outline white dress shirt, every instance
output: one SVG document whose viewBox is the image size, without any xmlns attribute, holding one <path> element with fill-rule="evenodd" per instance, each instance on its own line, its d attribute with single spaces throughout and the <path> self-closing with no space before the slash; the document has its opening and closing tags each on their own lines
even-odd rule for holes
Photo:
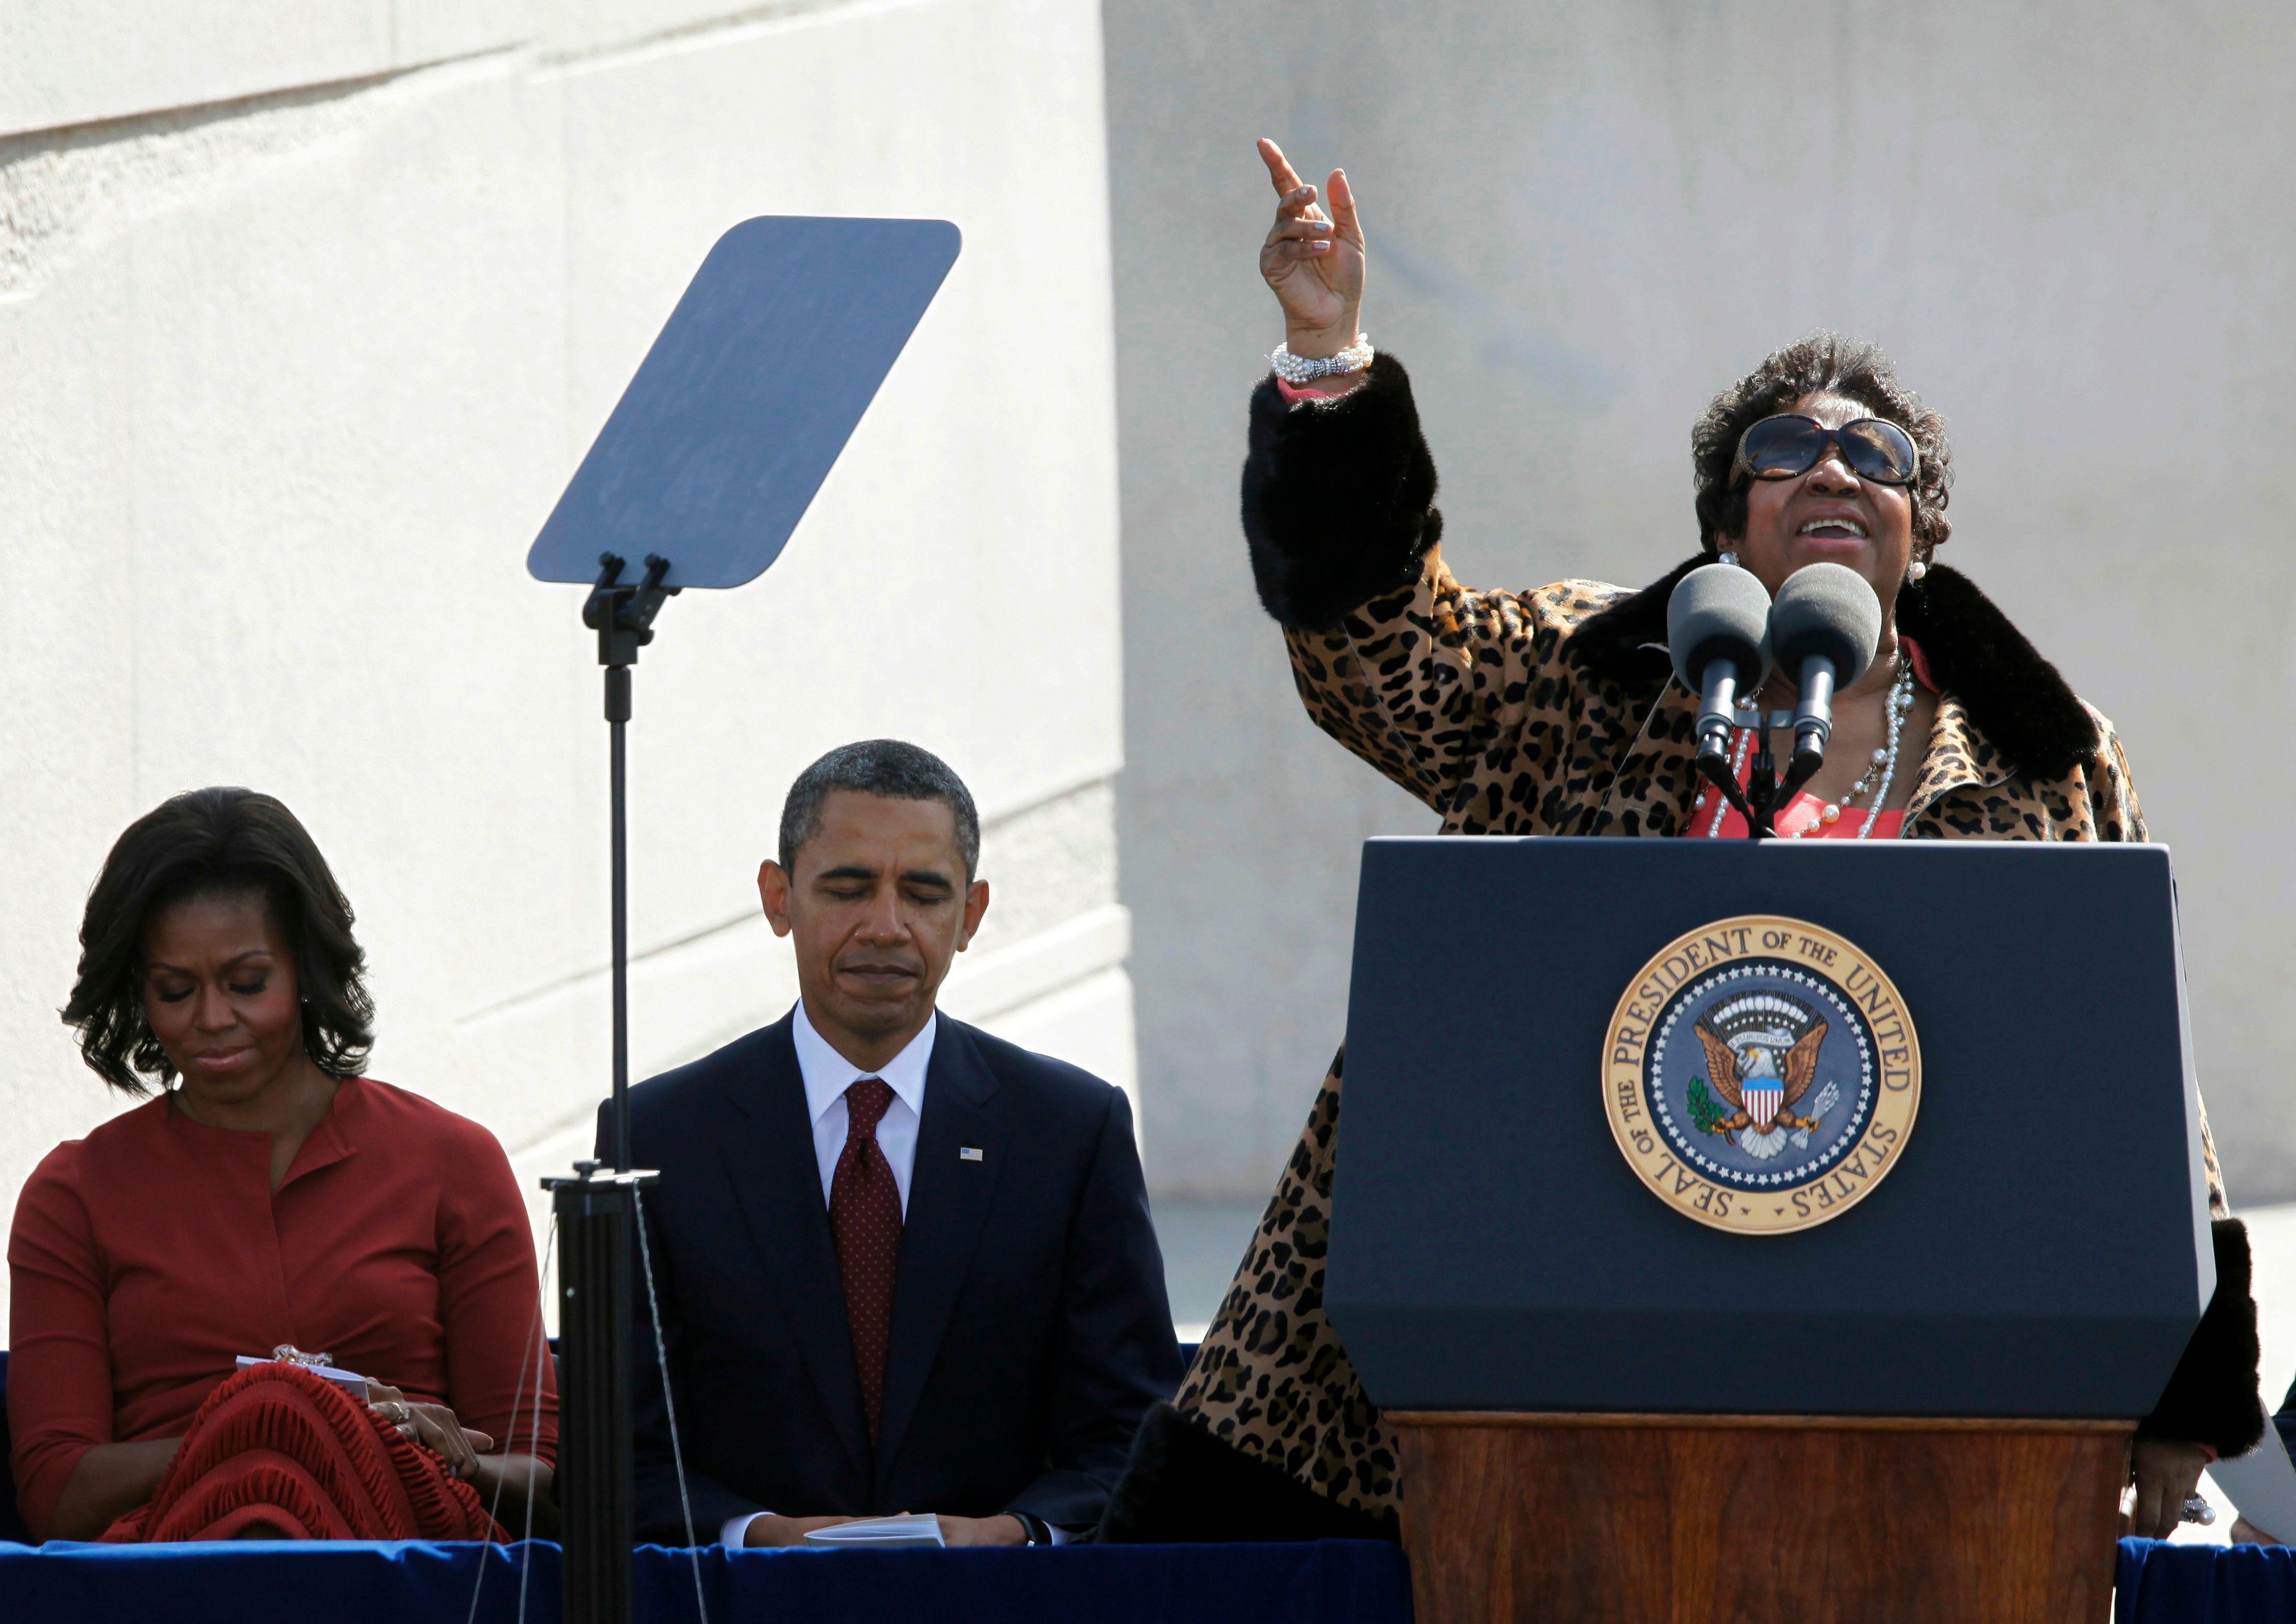
<svg viewBox="0 0 2296 1624">
<path fill-rule="evenodd" d="M 895 1097 L 876 1127 L 875 1140 L 893 1171 L 904 1218 L 906 1214 L 928 1071 L 938 1026 L 937 1011 L 908 1045 L 878 1070 L 864 1070 L 843 1057 L 812 1027 L 801 1000 L 793 1011 L 792 1037 L 811 1120 L 824 1203 L 830 1199 L 835 1169 L 849 1138 L 849 1115 L 845 1093 L 855 1081 L 875 1076 L 890 1087 Z"/>
<path fill-rule="evenodd" d="M 853 1083 L 865 1077 L 878 1077 L 892 1089 L 894 1098 L 876 1128 L 875 1138 L 891 1169 L 906 1219 L 929 1066 L 938 1027 L 937 1011 L 912 1040 L 883 1067 L 873 1071 L 855 1066 L 823 1038 L 810 1022 L 801 998 L 792 1013 L 792 1037 L 812 1127 L 824 1204 L 830 1200 L 835 1169 L 849 1135 L 849 1111 L 844 1095 Z M 721 1529 L 721 1543 L 729 1547 L 741 1547 L 752 1517 L 775 1513 L 759 1512 L 730 1517 Z"/>
</svg>

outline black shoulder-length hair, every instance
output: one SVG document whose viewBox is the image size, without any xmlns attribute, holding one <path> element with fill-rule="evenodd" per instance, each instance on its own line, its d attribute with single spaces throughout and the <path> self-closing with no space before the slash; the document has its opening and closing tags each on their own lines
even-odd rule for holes
<svg viewBox="0 0 2296 1624">
<path fill-rule="evenodd" d="M 1703 546 L 1714 551 L 1722 537 L 1742 537 L 1747 516 L 1747 487 L 1731 480 L 1739 442 L 1747 429 L 1765 417 L 1789 411 L 1794 402 L 1810 395 L 1832 394 L 1857 402 L 1876 416 L 1903 428 L 1917 447 L 1921 465 L 1912 489 L 1914 556 L 1925 562 L 1948 537 L 1952 528 L 1946 515 L 1952 480 L 1951 453 L 1942 418 L 1901 384 L 1890 360 L 1876 344 L 1820 332 L 1767 357 L 1754 371 L 1715 397 L 1693 430 L 1696 512 Z"/>
<path fill-rule="evenodd" d="M 312 838 L 293 814 L 277 799 L 241 787 L 211 787 L 176 795 L 129 825 L 112 848 L 89 895 L 83 920 L 77 980 L 62 1018 L 77 1029 L 85 1062 L 111 1087 L 136 1096 L 173 1080 L 174 1070 L 146 1021 L 141 984 L 144 937 L 149 920 L 164 907 L 203 895 L 259 893 L 288 944 L 298 972 L 305 1051 L 322 1070 L 337 1078 L 357 1075 L 372 1050 L 373 1005 L 362 979 L 365 956 L 352 934 L 354 914 Z"/>
</svg>

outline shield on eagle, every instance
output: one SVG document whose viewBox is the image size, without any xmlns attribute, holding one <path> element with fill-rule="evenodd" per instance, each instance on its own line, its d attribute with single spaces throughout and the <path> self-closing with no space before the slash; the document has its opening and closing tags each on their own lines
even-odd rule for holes
<svg viewBox="0 0 2296 1624">
<path fill-rule="evenodd" d="M 1706 1054 L 1712 1085 L 1730 1111 L 1709 1130 L 1730 1140 L 1756 1160 L 1774 1159 L 1796 1132 L 1806 1136 L 1833 1103 L 1822 1096 L 1807 1118 L 1794 1111 L 1814 1080 L 1819 1052 L 1829 1027 L 1806 1002 L 1781 994 L 1759 990 L 1721 1002 L 1696 1022 L 1694 1029 Z"/>
</svg>

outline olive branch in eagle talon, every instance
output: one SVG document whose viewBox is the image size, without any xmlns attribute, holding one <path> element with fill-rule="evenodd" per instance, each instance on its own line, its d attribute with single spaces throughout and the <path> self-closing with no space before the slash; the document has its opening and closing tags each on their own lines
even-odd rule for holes
<svg viewBox="0 0 2296 1624">
<path fill-rule="evenodd" d="M 1693 1077 L 1688 1092 L 1688 1104 L 1694 1126 L 1700 1130 L 1710 1134 L 1722 1134 L 1723 1111 L 1714 1100 L 1703 1077 Z"/>
<path fill-rule="evenodd" d="M 1696 1125 L 1705 1132 L 1726 1136 L 1753 1125 L 1751 1116 L 1744 1108 L 1739 1058 L 1727 1043 L 1702 1018 L 1693 1028 L 1706 1054 L 1713 1087 L 1730 1109 L 1726 1115 L 1708 1098 L 1704 1112 L 1698 1108 L 1705 1089 L 1693 1082 L 1692 1110 Z M 1820 1048 L 1829 1028 L 1821 1019 L 1788 1050 L 1782 1065 L 1783 1103 L 1774 1120 L 1788 1128 L 1808 1131 L 1818 1126 L 1815 1118 L 1798 1117 L 1792 1110 L 1808 1090 L 1814 1079 Z"/>
</svg>

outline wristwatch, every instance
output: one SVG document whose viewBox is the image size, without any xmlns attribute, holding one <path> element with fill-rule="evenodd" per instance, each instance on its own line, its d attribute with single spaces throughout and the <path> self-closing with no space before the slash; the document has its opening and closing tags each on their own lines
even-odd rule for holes
<svg viewBox="0 0 2296 1624">
<path fill-rule="evenodd" d="M 1026 1535 L 1026 1544 L 1030 1546 L 1051 1546 L 1053 1542 L 1050 1527 L 1043 1520 L 1029 1513 L 1016 1511 L 1012 1513 L 1023 1526 Z"/>
</svg>

